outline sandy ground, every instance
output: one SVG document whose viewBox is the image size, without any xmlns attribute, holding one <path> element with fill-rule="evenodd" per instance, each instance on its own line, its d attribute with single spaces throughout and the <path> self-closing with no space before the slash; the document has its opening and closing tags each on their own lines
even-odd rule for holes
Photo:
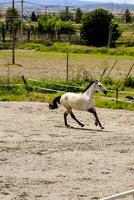
<svg viewBox="0 0 134 200">
<path fill-rule="evenodd" d="M 69 117 L 69 122 L 74 128 L 68 129 L 64 127 L 63 118 L 63 107 L 53 111 L 49 111 L 46 103 L 36 103 L 24 102 L 20 103 L 12 102 L 0 102 L 0 200 L 87 200 L 91 199 L 94 200 L 120 192 L 123 192 L 127 190 L 134 189 L 134 112 L 122 110 L 102 109 L 97 109 L 101 121 L 105 128 L 102 132 L 99 127 L 95 127 L 94 123 L 94 119 L 92 115 L 85 112 L 75 112 L 77 118 L 87 125 L 83 128 L 78 127 Z M 132 198 L 124 198 L 126 199 L 133 199 Z"/>
</svg>

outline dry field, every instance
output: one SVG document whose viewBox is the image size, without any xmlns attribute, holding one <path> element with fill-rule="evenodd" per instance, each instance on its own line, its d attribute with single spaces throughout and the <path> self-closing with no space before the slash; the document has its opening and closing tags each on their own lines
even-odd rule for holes
<svg viewBox="0 0 134 200">
<path fill-rule="evenodd" d="M 7 79 L 8 73 L 11 79 L 15 78 L 19 79 L 24 74 L 27 78 L 40 79 L 46 79 L 50 80 L 59 79 L 66 79 L 66 54 L 62 53 L 50 52 L 39 52 L 31 50 L 17 50 L 16 53 L 16 66 L 11 65 L 11 51 L 0 51 L 0 79 Z M 107 66 L 108 68 L 106 75 L 117 59 L 118 62 L 110 75 L 115 78 L 124 78 L 128 72 L 128 71 L 134 62 L 134 59 L 130 59 L 118 57 L 96 55 L 80 54 L 69 54 L 69 79 L 76 78 L 88 78 L 91 76 L 97 79 L 99 79 L 103 71 Z M 131 74 L 134 75 L 134 69 Z"/>
<path fill-rule="evenodd" d="M 100 130 L 99 127 L 95 127 L 94 123 L 94 119 L 92 115 L 85 112 L 75 112 L 76 116 L 86 125 L 83 129 L 79 127 L 69 117 L 69 122 L 74 128 L 68 129 L 64 127 L 63 120 L 63 109 L 61 106 L 58 110 L 50 111 L 48 109 L 48 105 L 44 103 L 36 103 L 24 102 L 20 103 L 14 102 L 0 102 L 0 199 L 3 200 L 90 200 L 88 199 L 94 200 L 120 192 L 126 191 L 134 188 L 134 112 L 122 110 L 102 109 L 97 109 L 101 121 L 105 128 L 104 130 Z M 131 199 L 133 198 L 125 198 L 125 200 Z"/>
</svg>

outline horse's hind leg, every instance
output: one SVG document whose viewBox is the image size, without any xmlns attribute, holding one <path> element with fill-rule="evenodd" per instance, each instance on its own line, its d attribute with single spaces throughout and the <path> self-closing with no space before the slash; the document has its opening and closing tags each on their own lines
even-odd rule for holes
<svg viewBox="0 0 134 200">
<path fill-rule="evenodd" d="M 77 121 L 77 119 L 73 113 L 72 111 L 69 112 L 72 118 L 82 127 L 85 125 L 83 124 L 81 122 L 80 123 L 78 119 Z"/>
<path fill-rule="evenodd" d="M 95 125 L 97 126 L 99 123 L 99 127 L 100 125 L 101 129 L 105 129 L 104 128 L 101 124 L 95 109 L 89 109 L 89 112 L 93 113 L 93 114 L 95 118 Z"/>
<path fill-rule="evenodd" d="M 67 122 L 67 116 L 69 112 L 67 111 L 65 111 L 64 114 L 64 122 L 66 127 L 70 127 L 69 126 Z"/>
</svg>

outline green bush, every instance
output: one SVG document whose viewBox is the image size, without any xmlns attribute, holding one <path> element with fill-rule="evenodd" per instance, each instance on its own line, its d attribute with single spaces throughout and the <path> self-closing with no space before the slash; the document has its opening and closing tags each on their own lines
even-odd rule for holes
<svg viewBox="0 0 134 200">
<path fill-rule="evenodd" d="M 12 47 L 12 43 L 10 42 L 11 43 L 7 42 L 0 42 L 0 50 L 11 49 Z"/>
<path fill-rule="evenodd" d="M 69 53 L 77 53 L 94 54 L 107 55 L 124 56 L 134 56 L 134 47 L 124 47 L 114 48 L 100 47 L 96 47 L 80 45 L 76 45 L 66 42 L 55 42 L 55 43 L 48 45 L 46 43 L 42 44 L 36 43 L 25 43 L 25 44 L 21 46 L 17 46 L 18 49 L 24 49 L 31 50 L 33 49 L 38 51 L 47 52 L 51 51 L 62 52 L 67 52 L 68 49 Z"/>
<path fill-rule="evenodd" d="M 131 77 L 131 76 L 127 78 L 124 82 L 125 87 L 129 87 L 134 88 L 134 77 Z"/>
<path fill-rule="evenodd" d="M 114 80 L 110 77 L 107 77 L 103 79 L 103 83 L 106 85 L 113 85 L 114 84 Z"/>
</svg>

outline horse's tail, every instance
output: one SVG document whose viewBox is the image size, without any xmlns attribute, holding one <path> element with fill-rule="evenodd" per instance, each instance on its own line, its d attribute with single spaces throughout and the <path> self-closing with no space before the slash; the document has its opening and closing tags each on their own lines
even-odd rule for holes
<svg viewBox="0 0 134 200">
<path fill-rule="evenodd" d="M 52 109 L 56 109 L 60 106 L 57 105 L 60 104 L 60 100 L 61 96 L 57 96 L 57 97 L 53 99 L 53 100 L 49 105 L 49 109 L 54 110 Z"/>
</svg>

